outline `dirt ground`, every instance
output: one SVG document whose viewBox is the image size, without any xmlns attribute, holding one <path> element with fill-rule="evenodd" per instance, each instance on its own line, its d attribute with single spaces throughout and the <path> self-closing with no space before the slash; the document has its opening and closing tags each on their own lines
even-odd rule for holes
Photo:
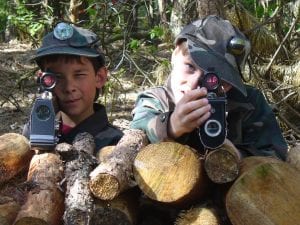
<svg viewBox="0 0 300 225">
<path fill-rule="evenodd" d="M 36 96 L 37 86 L 34 79 L 34 75 L 37 68 L 36 65 L 29 60 L 33 56 L 34 52 L 30 44 L 19 43 L 15 41 L 11 41 L 10 43 L 1 43 L 0 46 L 0 122 L 0 135 L 10 132 L 22 133 L 23 125 L 28 121 L 32 105 Z M 133 89 L 133 84 L 129 81 L 124 80 L 122 83 L 122 90 L 114 89 L 113 95 L 107 95 L 100 98 L 99 101 L 106 105 L 109 118 L 112 122 L 115 125 L 122 129 L 126 129 L 129 125 L 130 115 L 138 89 Z"/>
</svg>

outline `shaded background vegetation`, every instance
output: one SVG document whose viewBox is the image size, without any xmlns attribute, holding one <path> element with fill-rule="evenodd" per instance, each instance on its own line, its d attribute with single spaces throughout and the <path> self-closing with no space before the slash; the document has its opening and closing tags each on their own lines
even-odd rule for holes
<svg viewBox="0 0 300 225">
<path fill-rule="evenodd" d="M 300 72 L 299 51 L 300 35 L 299 10 L 300 0 L 242 0 L 238 1 L 206 0 L 135 0 L 108 0 L 104 1 L 88 0 L 45 0 L 41 1 L 33 0 L 0 0 L 0 41 L 5 48 L 10 48 L 14 42 L 14 47 L 24 48 L 22 44 L 29 46 L 22 54 L 20 62 L 15 62 L 16 59 L 9 59 L 8 54 L 3 51 L 0 68 L 1 80 L 0 101 L 3 113 L 6 109 L 22 113 L 22 118 L 27 116 L 36 90 L 34 79 L 34 73 L 38 68 L 28 61 L 33 52 L 39 45 L 43 36 L 59 21 L 68 21 L 92 30 L 99 35 L 103 50 L 107 57 L 107 63 L 111 72 L 111 76 L 101 100 L 106 104 L 109 112 L 119 112 L 118 117 L 123 117 L 129 120 L 134 97 L 129 94 L 150 86 L 162 84 L 170 69 L 170 53 L 173 47 L 173 38 L 185 24 L 209 14 L 216 14 L 228 19 L 243 31 L 250 40 L 253 47 L 245 75 L 246 82 L 253 84 L 262 90 L 275 111 L 286 138 L 291 146 L 300 139 Z M 11 128 L 5 128 L 2 132 L 7 132 Z M 6 61 L 13 60 L 12 64 Z"/>
</svg>

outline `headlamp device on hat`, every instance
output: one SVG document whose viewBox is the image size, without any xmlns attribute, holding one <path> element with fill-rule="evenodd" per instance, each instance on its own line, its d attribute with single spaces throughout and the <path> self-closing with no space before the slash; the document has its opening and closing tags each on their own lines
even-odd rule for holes
<svg viewBox="0 0 300 225">
<path fill-rule="evenodd" d="M 53 31 L 47 34 L 43 39 L 41 47 L 36 51 L 36 55 L 33 59 L 37 61 L 41 58 L 50 55 L 75 55 L 89 57 L 93 57 L 91 58 L 97 57 L 104 62 L 104 58 L 98 44 L 99 39 L 96 34 L 86 29 L 78 27 L 74 25 L 63 22 L 56 25 Z"/>
<path fill-rule="evenodd" d="M 195 21 L 189 25 L 185 26 L 175 40 L 175 44 L 177 44 L 184 39 L 187 41 L 190 55 L 194 62 L 204 71 L 209 71 L 209 68 L 213 68 L 220 78 L 222 80 L 230 84 L 246 97 L 247 93 L 240 75 L 243 68 L 247 57 L 250 52 L 250 43 L 243 34 L 228 21 L 220 18 L 217 16 L 211 15 L 199 20 Z"/>
</svg>

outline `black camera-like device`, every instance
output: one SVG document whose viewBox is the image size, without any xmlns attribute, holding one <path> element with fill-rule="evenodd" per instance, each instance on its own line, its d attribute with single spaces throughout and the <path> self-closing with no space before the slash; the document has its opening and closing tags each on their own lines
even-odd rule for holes
<svg viewBox="0 0 300 225">
<path fill-rule="evenodd" d="M 52 73 L 48 72 L 43 72 L 38 75 L 37 81 L 40 86 L 39 89 L 39 95 L 36 99 L 33 106 L 31 113 L 30 120 L 30 133 L 29 137 L 31 146 L 33 149 L 42 150 L 53 150 L 58 141 L 59 132 L 60 128 L 60 122 L 56 119 L 56 115 L 55 108 L 53 102 L 53 96 L 52 92 L 56 84 L 56 75 Z"/>
<path fill-rule="evenodd" d="M 222 88 L 220 79 L 216 73 L 212 72 L 206 72 L 203 77 L 203 78 L 199 80 L 199 87 L 207 87 L 207 98 L 211 106 L 211 116 L 206 120 L 204 124 L 199 127 L 199 134 L 200 140 L 204 147 L 211 149 L 219 148 L 224 142 L 227 135 L 226 110 L 226 106 L 227 102 L 225 92 Z"/>
</svg>

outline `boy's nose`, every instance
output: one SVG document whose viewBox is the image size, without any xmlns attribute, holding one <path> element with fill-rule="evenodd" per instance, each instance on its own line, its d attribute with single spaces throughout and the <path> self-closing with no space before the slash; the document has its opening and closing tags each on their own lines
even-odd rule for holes
<svg viewBox="0 0 300 225">
<path fill-rule="evenodd" d="M 61 85 L 62 91 L 66 92 L 66 93 L 70 92 L 74 92 L 76 90 L 74 81 L 71 79 L 66 79 L 62 82 L 64 83 Z"/>
</svg>

